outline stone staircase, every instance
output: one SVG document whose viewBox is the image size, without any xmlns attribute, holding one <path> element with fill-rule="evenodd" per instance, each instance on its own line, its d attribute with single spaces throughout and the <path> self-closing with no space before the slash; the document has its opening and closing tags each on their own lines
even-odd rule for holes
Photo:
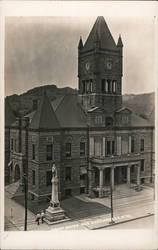
<svg viewBox="0 0 158 250">
<path fill-rule="evenodd" d="M 23 195 L 22 188 L 22 186 L 21 186 L 19 181 L 15 182 L 10 184 L 5 187 L 5 191 L 8 197 L 8 198 L 12 198 L 16 196 L 20 196 Z"/>
</svg>

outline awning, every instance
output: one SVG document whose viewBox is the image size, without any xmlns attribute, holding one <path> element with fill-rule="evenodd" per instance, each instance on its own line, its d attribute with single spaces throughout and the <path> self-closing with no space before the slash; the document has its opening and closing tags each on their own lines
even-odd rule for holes
<svg viewBox="0 0 158 250">
<path fill-rule="evenodd" d="M 87 171 L 86 166 L 82 166 L 84 167 L 80 167 L 80 173 L 81 175 L 86 174 L 87 174 Z"/>
<path fill-rule="evenodd" d="M 12 159 L 8 164 L 9 168 L 10 167 L 13 161 Z"/>
</svg>

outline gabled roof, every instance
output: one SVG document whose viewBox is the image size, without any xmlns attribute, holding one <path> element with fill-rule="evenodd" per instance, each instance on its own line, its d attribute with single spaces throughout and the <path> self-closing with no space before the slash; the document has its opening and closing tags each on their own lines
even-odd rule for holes
<svg viewBox="0 0 158 250">
<path fill-rule="evenodd" d="M 92 107 L 92 108 L 88 110 L 88 113 L 94 112 L 98 112 L 103 113 L 103 109 L 100 107 Z"/>
<path fill-rule="evenodd" d="M 8 100 L 6 100 L 5 103 L 5 126 L 9 126 L 16 121 L 16 117 L 12 109 L 11 108 L 11 107 Z"/>
<path fill-rule="evenodd" d="M 77 95 L 69 94 L 64 96 L 61 98 L 52 102 L 52 106 L 56 109 L 55 110 L 56 115 L 61 127 L 71 127 L 69 128 L 76 127 L 86 127 L 86 116 L 84 112 L 78 103 L 78 97 Z"/>
<path fill-rule="evenodd" d="M 114 112 L 118 113 L 122 113 L 125 112 L 132 113 L 132 112 L 129 108 L 125 107 L 122 107 Z"/>
<path fill-rule="evenodd" d="M 133 113 L 131 115 L 131 122 L 130 126 L 135 127 L 148 127 L 152 126 L 149 121 L 141 117 L 140 116 Z"/>
<path fill-rule="evenodd" d="M 105 49 L 116 50 L 117 48 L 115 42 L 107 25 L 104 19 L 104 17 L 100 16 L 99 16 L 96 21 L 86 41 L 82 51 L 86 51 L 89 50 L 94 49 L 95 42 L 100 42 L 100 48 Z"/>
<path fill-rule="evenodd" d="M 37 110 L 32 118 L 29 128 L 34 129 L 55 129 L 60 127 L 59 123 L 56 116 L 52 106 L 51 105 L 51 104 L 48 97 L 44 91 L 44 94 Z"/>
<path fill-rule="evenodd" d="M 32 111 L 31 113 L 29 113 L 23 117 L 28 117 L 29 119 L 30 124 L 32 120 L 32 119 L 34 116 L 36 112 L 36 110 Z"/>
</svg>

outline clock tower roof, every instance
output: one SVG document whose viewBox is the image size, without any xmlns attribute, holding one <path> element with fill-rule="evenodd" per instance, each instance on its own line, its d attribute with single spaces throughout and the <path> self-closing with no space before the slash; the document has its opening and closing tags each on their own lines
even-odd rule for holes
<svg viewBox="0 0 158 250">
<path fill-rule="evenodd" d="M 94 48 L 96 41 L 100 43 L 99 46 L 100 48 L 105 49 L 116 50 L 117 48 L 115 42 L 107 25 L 104 18 L 105 17 L 99 16 L 96 21 L 85 43 L 82 51 L 86 51 L 89 50 L 94 49 Z"/>
</svg>

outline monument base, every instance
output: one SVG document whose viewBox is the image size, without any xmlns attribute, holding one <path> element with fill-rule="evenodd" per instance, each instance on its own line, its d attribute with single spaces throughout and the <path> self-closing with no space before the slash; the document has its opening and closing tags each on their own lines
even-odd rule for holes
<svg viewBox="0 0 158 250">
<path fill-rule="evenodd" d="M 59 221 L 60 223 L 60 221 L 64 221 L 68 219 L 65 214 L 64 210 L 60 207 L 54 207 L 50 206 L 46 209 L 44 221 L 48 224 L 54 224 Z"/>
</svg>

